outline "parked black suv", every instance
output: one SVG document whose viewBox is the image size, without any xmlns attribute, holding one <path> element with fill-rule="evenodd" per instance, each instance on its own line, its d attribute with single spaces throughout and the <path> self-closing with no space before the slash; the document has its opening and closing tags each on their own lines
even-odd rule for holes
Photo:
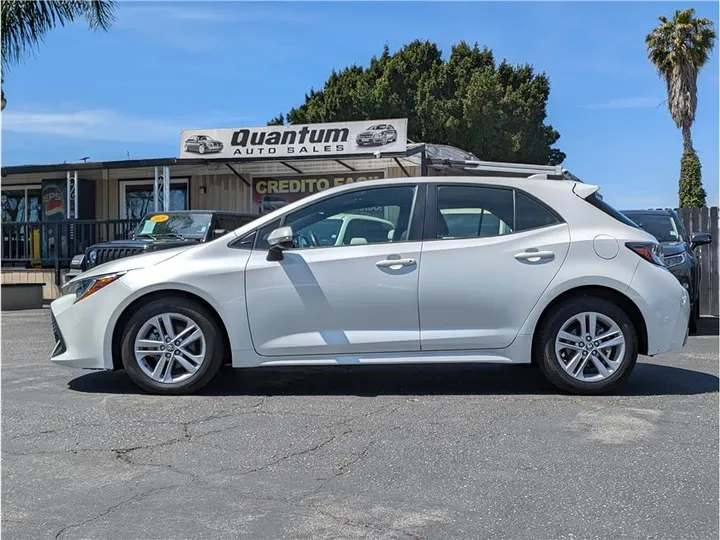
<svg viewBox="0 0 720 540">
<path fill-rule="evenodd" d="M 701 276 L 701 270 L 694 250 L 699 246 L 711 243 L 712 239 L 710 233 L 695 232 L 688 236 L 683 224 L 682 220 L 676 211 L 671 209 L 658 209 L 656 210 L 629 210 L 621 212 L 643 229 L 654 236 L 662 245 L 665 264 L 668 268 L 688 291 L 691 299 L 691 312 L 689 324 L 689 333 L 696 333 L 699 314 L 699 287 Z"/>
<path fill-rule="evenodd" d="M 127 240 L 119 240 L 93 245 L 86 249 L 85 253 L 74 258 L 67 276 L 68 280 L 93 267 L 113 260 L 143 253 L 182 246 L 191 243 L 201 243 L 215 239 L 256 219 L 258 215 L 204 210 L 192 210 L 148 213 L 142 220 Z"/>
</svg>

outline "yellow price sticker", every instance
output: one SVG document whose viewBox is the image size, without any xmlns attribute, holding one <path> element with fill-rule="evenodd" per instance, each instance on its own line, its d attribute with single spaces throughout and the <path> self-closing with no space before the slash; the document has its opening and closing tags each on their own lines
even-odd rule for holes
<svg viewBox="0 0 720 540">
<path fill-rule="evenodd" d="M 164 215 L 155 215 L 150 218 L 150 221 L 155 223 L 160 222 L 164 222 L 168 220 L 170 216 Z"/>
</svg>

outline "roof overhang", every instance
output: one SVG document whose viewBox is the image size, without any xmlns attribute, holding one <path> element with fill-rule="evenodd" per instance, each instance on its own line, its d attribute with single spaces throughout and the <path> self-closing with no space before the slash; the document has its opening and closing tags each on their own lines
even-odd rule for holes
<svg viewBox="0 0 720 540">
<path fill-rule="evenodd" d="M 24 174 L 53 173 L 71 171 L 85 171 L 136 168 L 147 168 L 167 166 L 197 166 L 254 163 L 270 162 L 274 163 L 289 164 L 289 168 L 299 170 L 299 164 L 309 161 L 313 162 L 332 161 L 342 162 L 346 160 L 372 160 L 380 158 L 403 158 L 419 154 L 425 149 L 425 145 L 409 145 L 407 151 L 403 152 L 383 153 L 379 152 L 373 155 L 365 154 L 346 154 L 338 156 L 299 156 L 291 158 L 283 157 L 274 158 L 270 157 L 214 159 L 199 159 L 163 158 L 132 160 L 85 162 L 36 165 L 23 165 L 2 167 L 1 172 L 2 177 L 13 175 Z"/>
</svg>

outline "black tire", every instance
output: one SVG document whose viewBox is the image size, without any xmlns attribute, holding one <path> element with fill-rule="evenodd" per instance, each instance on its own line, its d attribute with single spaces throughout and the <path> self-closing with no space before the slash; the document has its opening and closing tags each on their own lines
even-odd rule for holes
<svg viewBox="0 0 720 540">
<path fill-rule="evenodd" d="M 638 341 L 637 332 L 630 318 L 620 306 L 604 298 L 588 296 L 580 296 L 567 299 L 554 308 L 550 314 L 539 324 L 534 345 L 534 353 L 535 359 L 546 378 L 557 387 L 569 393 L 589 395 L 608 392 L 622 385 L 630 375 L 636 363 L 638 354 Z M 607 378 L 597 382 L 584 382 L 574 378 L 564 370 L 555 354 L 555 340 L 563 324 L 573 316 L 584 312 L 596 312 L 612 319 L 619 327 L 625 340 L 625 353 L 620 367 Z"/>
<path fill-rule="evenodd" d="M 154 300 L 139 308 L 128 321 L 122 335 L 121 350 L 123 366 L 134 383 L 142 389 L 154 394 L 183 395 L 194 393 L 208 384 L 217 374 L 223 363 L 224 353 L 223 340 L 214 318 L 201 304 L 188 299 L 175 297 Z M 205 358 L 196 373 L 184 380 L 176 383 L 163 383 L 155 381 L 146 374 L 139 365 L 134 352 L 135 339 L 144 324 L 153 317 L 165 313 L 177 313 L 191 319 L 202 331 L 206 340 Z"/>
<path fill-rule="evenodd" d="M 699 301 L 696 301 L 692 307 L 690 314 L 688 326 L 689 328 L 689 334 L 693 335 L 697 334 L 698 330 L 699 310 Z"/>
</svg>

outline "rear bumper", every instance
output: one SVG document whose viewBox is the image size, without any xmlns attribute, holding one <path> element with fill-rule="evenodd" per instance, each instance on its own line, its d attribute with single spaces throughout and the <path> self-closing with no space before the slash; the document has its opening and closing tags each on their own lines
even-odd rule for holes
<svg viewBox="0 0 720 540">
<path fill-rule="evenodd" d="M 647 356 L 652 356 L 681 349 L 686 345 L 688 333 L 688 324 L 691 307 L 690 297 L 688 292 L 670 272 L 665 269 L 641 262 L 638 266 L 627 293 L 640 309 L 646 324 L 648 347 Z"/>
</svg>

